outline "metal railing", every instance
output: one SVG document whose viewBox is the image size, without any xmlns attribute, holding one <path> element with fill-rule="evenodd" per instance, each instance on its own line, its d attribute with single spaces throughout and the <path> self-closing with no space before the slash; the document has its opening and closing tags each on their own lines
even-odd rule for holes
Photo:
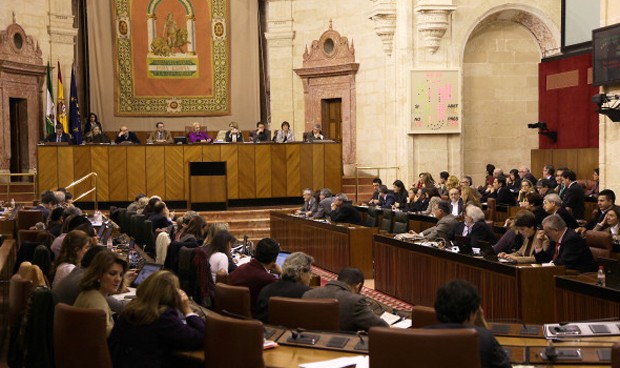
<svg viewBox="0 0 620 368">
<path fill-rule="evenodd" d="M 376 170 L 376 177 L 381 177 L 381 170 L 395 170 L 395 178 L 398 178 L 399 168 L 398 166 L 359 166 L 355 163 L 355 192 L 356 202 L 359 202 L 358 195 L 359 197 L 359 170 Z"/>
<path fill-rule="evenodd" d="M 88 195 L 94 192 L 95 193 L 94 206 L 94 210 L 98 212 L 98 176 L 96 172 L 92 172 L 64 187 L 68 190 L 73 187 L 83 182 L 92 177 L 94 177 L 95 181 L 94 187 L 91 188 L 73 199 L 73 202 L 76 202 Z"/>
<path fill-rule="evenodd" d="M 6 193 L 7 201 L 11 200 L 11 184 L 20 183 L 18 182 L 12 182 L 11 178 L 16 177 L 32 177 L 32 180 L 34 191 L 18 192 L 16 193 L 21 194 L 32 194 L 35 199 L 38 197 L 38 184 L 37 173 L 36 169 L 31 173 L 0 173 L 0 177 L 8 177 L 7 181 L 0 180 L 0 185 L 6 185 Z"/>
</svg>

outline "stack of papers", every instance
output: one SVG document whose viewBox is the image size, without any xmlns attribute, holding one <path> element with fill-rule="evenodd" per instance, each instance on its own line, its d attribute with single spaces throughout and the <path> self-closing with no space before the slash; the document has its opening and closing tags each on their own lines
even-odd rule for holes
<svg viewBox="0 0 620 368">
<path fill-rule="evenodd" d="M 320 362 L 300 364 L 299 367 L 302 368 L 360 368 L 369 368 L 369 356 L 356 356 L 354 357 L 346 357 L 329 360 Z"/>
</svg>

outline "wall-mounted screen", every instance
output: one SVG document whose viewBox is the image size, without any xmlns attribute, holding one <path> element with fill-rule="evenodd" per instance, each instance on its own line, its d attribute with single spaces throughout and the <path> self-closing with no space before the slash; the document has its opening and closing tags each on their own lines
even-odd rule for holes
<svg viewBox="0 0 620 368">
<path fill-rule="evenodd" d="M 593 85 L 599 85 L 620 84 L 620 23 L 614 25 L 593 30 L 592 34 L 593 76 Z"/>
</svg>

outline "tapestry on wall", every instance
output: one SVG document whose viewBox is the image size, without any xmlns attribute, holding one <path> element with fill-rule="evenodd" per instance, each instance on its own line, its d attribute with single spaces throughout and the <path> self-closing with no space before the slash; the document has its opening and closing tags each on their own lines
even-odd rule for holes
<svg viewBox="0 0 620 368">
<path fill-rule="evenodd" d="M 115 61 L 115 113 L 119 116 L 196 116 L 225 115 L 230 113 L 230 67 L 229 0 L 113 0 L 113 18 Z"/>
</svg>

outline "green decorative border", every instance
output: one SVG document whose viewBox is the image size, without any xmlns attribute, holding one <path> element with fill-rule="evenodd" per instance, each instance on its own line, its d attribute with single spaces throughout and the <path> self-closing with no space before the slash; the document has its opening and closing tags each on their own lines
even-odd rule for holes
<svg viewBox="0 0 620 368">
<path fill-rule="evenodd" d="M 211 4 L 211 29 L 212 57 L 211 61 L 213 74 L 213 95 L 209 96 L 187 97 L 172 96 L 166 97 L 138 97 L 134 96 L 133 75 L 133 58 L 131 50 L 131 39 L 127 37 L 119 37 L 117 30 L 117 19 L 122 18 L 129 18 L 132 0 L 113 0 L 113 25 L 115 41 L 115 115 L 120 116 L 213 116 L 230 114 L 230 43 L 228 35 L 230 35 L 229 0 L 208 0 Z M 223 37 L 213 37 L 213 19 L 224 25 L 225 29 Z M 201 78 L 194 82 L 200 82 Z"/>
</svg>

